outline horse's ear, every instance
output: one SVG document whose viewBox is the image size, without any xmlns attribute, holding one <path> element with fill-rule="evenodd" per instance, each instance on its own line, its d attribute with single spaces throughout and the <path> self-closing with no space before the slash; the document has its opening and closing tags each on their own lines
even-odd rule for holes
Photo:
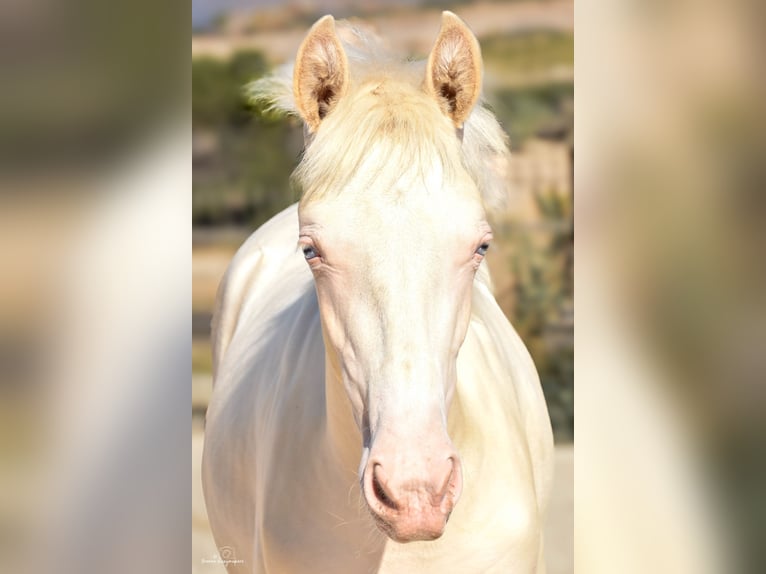
<svg viewBox="0 0 766 574">
<path fill-rule="evenodd" d="M 346 90 L 348 82 L 348 60 L 335 29 L 335 22 L 332 16 L 328 15 L 323 17 L 314 24 L 301 44 L 296 59 L 293 78 L 293 92 L 297 108 L 311 134 L 317 129 L 321 121 L 331 110 Z"/>
<path fill-rule="evenodd" d="M 462 127 L 478 99 L 481 91 L 482 71 L 481 53 L 478 41 L 462 20 L 450 11 L 443 11 L 442 16 L 441 29 L 428 59 L 426 77 L 426 88 L 437 100 L 444 111 L 453 121 L 458 128 Z"/>
</svg>

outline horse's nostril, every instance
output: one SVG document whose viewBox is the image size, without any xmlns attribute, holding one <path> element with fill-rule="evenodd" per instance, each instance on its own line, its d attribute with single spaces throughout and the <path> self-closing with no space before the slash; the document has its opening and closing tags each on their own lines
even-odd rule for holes
<svg viewBox="0 0 766 574">
<path fill-rule="evenodd" d="M 455 463 L 453 457 L 449 459 L 450 469 L 440 489 L 438 494 L 440 499 L 443 499 L 447 494 L 453 479 L 453 477 L 456 471 Z"/>
<path fill-rule="evenodd" d="M 386 490 L 378 476 L 380 465 L 376 464 L 373 469 L 372 478 L 372 483 L 373 491 L 377 499 L 386 507 L 394 510 L 398 510 L 398 506 L 395 502 L 390 494 Z"/>
</svg>

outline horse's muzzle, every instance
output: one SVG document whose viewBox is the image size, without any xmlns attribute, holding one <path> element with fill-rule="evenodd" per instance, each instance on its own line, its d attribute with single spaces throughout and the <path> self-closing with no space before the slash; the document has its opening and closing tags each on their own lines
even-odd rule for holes
<svg viewBox="0 0 766 574">
<path fill-rule="evenodd" d="M 414 464 L 409 464 L 406 457 L 374 455 L 370 457 L 363 476 L 363 488 L 365 500 L 380 529 L 396 542 L 407 542 L 421 540 L 434 540 L 441 536 L 462 489 L 462 471 L 459 457 L 451 446 L 446 453 L 442 452 L 440 456 L 430 453 Z"/>
</svg>

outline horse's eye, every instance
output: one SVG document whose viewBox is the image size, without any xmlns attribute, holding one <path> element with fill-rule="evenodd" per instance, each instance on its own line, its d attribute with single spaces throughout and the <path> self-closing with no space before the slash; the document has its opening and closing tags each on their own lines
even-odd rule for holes
<svg viewBox="0 0 766 574">
<path fill-rule="evenodd" d="M 304 257 L 305 255 L 306 260 L 311 260 L 317 257 L 318 257 L 318 255 L 317 250 L 310 246 L 305 246 L 303 249 Z"/>
<path fill-rule="evenodd" d="M 476 253 L 481 256 L 485 256 L 491 244 L 487 243 L 483 243 L 477 248 Z"/>
</svg>

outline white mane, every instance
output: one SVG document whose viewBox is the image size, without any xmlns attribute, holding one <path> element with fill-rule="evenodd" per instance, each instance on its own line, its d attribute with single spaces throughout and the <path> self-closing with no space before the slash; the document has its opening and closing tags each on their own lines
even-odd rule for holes
<svg viewBox="0 0 766 574">
<path fill-rule="evenodd" d="M 309 143 L 292 179 L 305 191 L 310 181 L 312 195 L 320 196 L 341 188 L 348 179 L 360 173 L 359 167 L 374 144 L 386 161 L 379 169 L 363 175 L 370 178 L 394 177 L 417 166 L 425 168 L 436 158 L 448 175 L 451 166 L 461 164 L 475 182 L 487 210 L 492 211 L 502 207 L 506 196 L 509 152 L 506 135 L 491 112 L 479 102 L 463 126 L 462 138 L 457 137 L 454 129 L 443 120 L 440 109 L 423 89 L 425 61 L 409 61 L 387 50 L 373 34 L 341 20 L 336 26 L 349 62 L 349 88 L 324 121 L 327 129 L 320 129 Z M 293 95 L 293 65 L 287 65 L 248 86 L 247 91 L 252 100 L 265 103 L 268 109 L 294 115 L 298 114 Z"/>
</svg>

